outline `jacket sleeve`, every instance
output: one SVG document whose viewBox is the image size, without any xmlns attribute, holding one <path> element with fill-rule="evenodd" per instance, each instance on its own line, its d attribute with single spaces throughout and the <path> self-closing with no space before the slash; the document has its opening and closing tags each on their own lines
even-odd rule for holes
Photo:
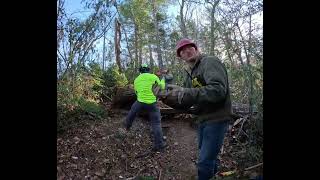
<svg viewBox="0 0 320 180">
<path fill-rule="evenodd" d="M 165 78 L 163 78 L 160 80 L 155 74 L 155 80 L 156 82 L 160 87 L 163 91 L 165 88 Z"/>
<path fill-rule="evenodd" d="M 225 99 L 226 97 L 228 85 L 227 74 L 226 70 L 223 64 L 217 60 L 215 59 L 209 58 L 202 62 L 200 63 L 204 63 L 202 67 L 202 74 L 206 85 L 198 88 L 185 88 L 184 91 L 185 91 L 184 98 L 188 98 L 192 101 L 197 104 L 206 103 L 216 103 L 221 101 Z"/>
</svg>

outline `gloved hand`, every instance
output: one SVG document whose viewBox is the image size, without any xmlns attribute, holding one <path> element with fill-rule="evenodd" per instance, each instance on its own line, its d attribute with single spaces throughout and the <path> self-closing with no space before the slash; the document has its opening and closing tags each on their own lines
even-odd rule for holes
<svg viewBox="0 0 320 180">
<path fill-rule="evenodd" d="M 179 104 L 181 104 L 183 99 L 184 93 L 184 88 L 176 85 L 170 84 L 168 84 L 167 87 L 168 91 L 169 91 L 167 95 L 167 96 L 169 95 L 173 96 L 177 96 L 178 105 Z"/>
<path fill-rule="evenodd" d="M 161 89 L 160 85 L 154 84 L 152 87 L 153 94 L 158 98 L 163 99 L 161 98 L 165 98 L 168 93 L 168 91 L 164 90 Z"/>
<path fill-rule="evenodd" d="M 155 83 L 152 87 L 152 91 L 155 96 L 157 97 L 160 91 L 160 86 L 156 84 Z"/>
<path fill-rule="evenodd" d="M 168 84 L 167 87 L 169 90 L 182 90 L 183 88 L 183 87 L 176 85 L 172 84 Z"/>
<path fill-rule="evenodd" d="M 191 107 L 194 103 L 190 96 L 187 96 L 185 89 L 185 88 L 175 85 L 171 84 L 168 84 L 168 92 L 165 97 L 161 99 L 163 103 L 175 109 L 184 110 L 186 110 Z"/>
</svg>

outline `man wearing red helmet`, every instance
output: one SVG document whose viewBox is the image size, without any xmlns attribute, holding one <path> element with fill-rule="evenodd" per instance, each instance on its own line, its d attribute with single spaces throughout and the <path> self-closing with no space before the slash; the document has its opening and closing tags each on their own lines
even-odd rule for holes
<svg viewBox="0 0 320 180">
<path fill-rule="evenodd" d="M 177 57 L 186 62 L 187 65 L 186 69 L 184 87 L 169 85 L 171 90 L 165 99 L 161 100 L 165 103 L 173 103 L 168 101 L 174 99 L 176 102 L 172 104 L 179 104 L 186 109 L 192 110 L 196 117 L 196 122 L 198 125 L 198 146 L 199 150 L 198 169 L 198 180 L 207 180 L 213 177 L 217 170 L 218 161 L 217 157 L 220 151 L 223 141 L 231 116 L 231 105 L 229 85 L 227 71 L 225 67 L 217 57 L 204 55 L 200 53 L 197 45 L 192 40 L 183 38 L 178 42 L 176 48 Z"/>
</svg>

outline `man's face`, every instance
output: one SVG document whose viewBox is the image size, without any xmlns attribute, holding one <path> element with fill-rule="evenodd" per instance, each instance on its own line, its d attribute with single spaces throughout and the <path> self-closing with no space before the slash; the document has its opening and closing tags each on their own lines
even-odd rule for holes
<svg viewBox="0 0 320 180">
<path fill-rule="evenodd" d="M 194 46 L 190 45 L 186 45 L 185 47 L 184 45 L 180 51 L 180 53 L 181 59 L 185 60 L 187 62 L 192 62 L 194 61 L 196 56 L 198 53 L 198 52 Z"/>
</svg>

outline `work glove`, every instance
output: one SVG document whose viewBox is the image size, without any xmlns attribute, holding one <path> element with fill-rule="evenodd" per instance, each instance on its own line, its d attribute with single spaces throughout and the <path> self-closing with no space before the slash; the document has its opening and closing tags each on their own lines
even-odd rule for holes
<svg viewBox="0 0 320 180">
<path fill-rule="evenodd" d="M 155 96 L 160 99 L 165 98 L 168 93 L 168 91 L 164 90 L 161 89 L 160 85 L 156 84 L 155 83 L 152 87 L 152 91 Z"/>
<path fill-rule="evenodd" d="M 189 108 L 193 105 L 193 102 L 190 96 L 188 96 L 185 92 L 186 89 L 176 85 L 168 84 L 168 91 L 164 98 L 161 99 L 163 103 L 175 109 L 183 110 L 187 110 Z"/>
<path fill-rule="evenodd" d="M 179 105 L 180 103 L 181 105 L 182 101 L 184 94 L 184 88 L 176 85 L 170 84 L 167 85 L 168 94 L 166 94 L 166 96 L 170 95 L 175 96 L 177 96 L 177 101 Z"/>
<path fill-rule="evenodd" d="M 158 95 L 160 91 L 160 86 L 156 84 L 155 83 L 152 87 L 152 91 L 155 96 L 158 97 Z"/>
</svg>

